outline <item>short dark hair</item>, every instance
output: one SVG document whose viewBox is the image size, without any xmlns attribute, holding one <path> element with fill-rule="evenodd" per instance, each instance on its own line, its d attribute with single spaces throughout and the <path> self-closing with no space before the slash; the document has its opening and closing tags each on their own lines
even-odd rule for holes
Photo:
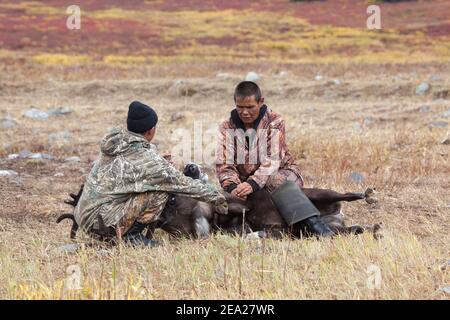
<svg viewBox="0 0 450 320">
<path fill-rule="evenodd" d="M 234 100 L 236 101 L 237 98 L 244 98 L 254 96 L 257 102 L 259 102 L 262 96 L 261 90 L 257 84 L 251 81 L 242 81 L 236 86 L 234 94 Z"/>
</svg>

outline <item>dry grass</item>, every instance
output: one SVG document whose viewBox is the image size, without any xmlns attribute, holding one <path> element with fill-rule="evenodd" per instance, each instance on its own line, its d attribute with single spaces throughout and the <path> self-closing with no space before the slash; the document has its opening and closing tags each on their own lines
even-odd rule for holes
<svg viewBox="0 0 450 320">
<path fill-rule="evenodd" d="M 75 255 L 57 254 L 54 246 L 61 238 L 59 232 L 51 231 L 43 235 L 28 227 L 23 228 L 19 239 L 13 240 L 14 229 L 7 226 L 3 232 L 9 240 L 2 244 L 0 259 L 3 272 L 1 276 L 1 293 L 3 298 L 14 299 L 239 299 L 361 299 L 374 298 L 379 299 L 444 298 L 438 291 L 439 284 L 448 282 L 448 270 L 440 270 L 439 265 L 443 263 L 436 257 L 444 257 L 446 253 L 442 247 L 429 247 L 412 234 L 403 232 L 399 234 L 386 232 L 384 240 L 376 242 L 369 234 L 361 237 L 340 237 L 331 241 L 304 240 L 292 242 L 288 240 L 278 241 L 270 240 L 241 242 L 237 239 L 226 236 L 216 236 L 206 241 L 194 241 L 166 242 L 163 247 L 156 249 L 134 249 L 120 246 L 112 249 L 84 248 Z M 77 265 L 81 268 L 81 290 L 67 290 L 64 285 L 66 266 Z M 367 284 L 369 275 L 367 271 L 372 264 L 379 266 L 382 273 L 382 286 L 376 290 L 369 289 Z M 242 253 L 239 259 L 239 244 Z"/>
</svg>

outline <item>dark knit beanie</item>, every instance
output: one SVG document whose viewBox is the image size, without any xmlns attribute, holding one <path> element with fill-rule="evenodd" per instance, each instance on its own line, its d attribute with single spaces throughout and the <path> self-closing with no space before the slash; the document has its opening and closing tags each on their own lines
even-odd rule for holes
<svg viewBox="0 0 450 320">
<path fill-rule="evenodd" d="M 158 117 L 155 111 L 150 107 L 137 101 L 133 101 L 130 105 L 129 108 L 127 122 L 127 127 L 129 131 L 136 133 L 143 133 L 155 127 L 158 121 Z"/>
</svg>

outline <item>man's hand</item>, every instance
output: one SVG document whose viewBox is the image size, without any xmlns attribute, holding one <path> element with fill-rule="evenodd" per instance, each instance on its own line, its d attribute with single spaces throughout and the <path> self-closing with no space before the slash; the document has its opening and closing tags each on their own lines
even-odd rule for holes
<svg viewBox="0 0 450 320">
<path fill-rule="evenodd" d="M 174 165 L 174 162 L 172 160 L 172 155 L 170 153 L 166 152 L 162 154 L 162 157 L 168 161 L 171 165 Z"/>
<path fill-rule="evenodd" d="M 240 198 L 244 200 L 246 200 L 247 197 L 246 196 L 244 197 L 239 197 L 237 194 L 237 189 L 233 189 L 231 192 L 231 196 L 232 195 L 236 197 Z"/>
<path fill-rule="evenodd" d="M 245 182 L 243 182 L 238 185 L 236 189 L 233 190 L 232 194 L 238 197 L 245 199 L 247 198 L 247 196 L 253 192 L 253 188 L 252 187 L 249 183 Z"/>
</svg>

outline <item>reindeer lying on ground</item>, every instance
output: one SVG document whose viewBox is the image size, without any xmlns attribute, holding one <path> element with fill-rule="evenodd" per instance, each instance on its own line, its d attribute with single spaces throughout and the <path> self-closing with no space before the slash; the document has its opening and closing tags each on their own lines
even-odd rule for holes
<svg viewBox="0 0 450 320">
<path fill-rule="evenodd" d="M 215 214 L 212 206 L 197 201 L 193 199 L 176 195 L 172 196 L 163 213 L 158 227 L 172 234 L 178 234 L 196 237 L 207 236 L 212 231 L 219 230 L 229 233 L 246 233 L 254 231 L 263 231 L 268 236 L 278 238 L 284 234 L 288 234 L 295 237 L 300 237 L 306 235 L 298 223 L 289 228 L 277 210 L 272 202 L 270 194 L 264 188 L 250 195 L 247 200 L 240 199 L 229 194 L 225 194 L 228 204 L 228 215 Z M 359 234 L 365 231 L 372 231 L 375 238 L 379 237 L 378 231 L 382 227 L 378 224 L 371 226 L 362 226 L 358 225 L 346 226 L 342 209 L 342 201 L 350 202 L 363 199 L 370 204 L 377 202 L 374 196 L 374 191 L 369 188 L 363 193 L 339 193 L 333 190 L 312 188 L 303 188 L 302 190 L 320 212 L 321 219 L 326 224 L 337 234 Z M 197 165 L 191 164 L 185 167 L 184 174 L 198 180 L 200 171 Z M 192 208 L 187 210 L 184 208 Z"/>
<path fill-rule="evenodd" d="M 176 236 L 182 235 L 196 238 L 209 236 L 211 233 L 219 230 L 228 233 L 240 234 L 255 231 L 259 231 L 266 236 L 278 238 L 285 234 L 295 237 L 300 237 L 306 235 L 297 223 L 289 228 L 275 207 L 268 192 L 264 188 L 250 195 L 247 200 L 240 199 L 229 194 L 225 194 L 228 204 L 228 215 L 216 214 L 212 205 L 187 197 L 172 195 L 159 219 L 148 226 L 147 237 L 151 239 L 156 228 L 160 228 L 169 233 Z M 368 203 L 375 203 L 377 199 L 373 198 L 373 190 L 369 188 L 363 193 L 339 193 L 333 190 L 312 188 L 303 188 L 302 190 L 320 212 L 321 219 L 337 234 L 359 234 L 365 231 L 371 231 L 376 239 L 380 236 L 378 232 L 381 226 L 377 224 L 370 226 L 361 226 L 357 225 L 349 226 L 345 225 L 341 201 L 349 202 L 363 199 Z M 198 165 L 190 164 L 185 167 L 184 174 L 198 180 L 201 174 Z M 70 234 L 71 238 L 75 238 L 78 227 L 72 214 L 63 214 L 57 219 L 58 223 L 65 219 L 71 219 L 73 223 Z M 65 202 L 75 207 L 82 193 L 83 186 L 77 195 L 71 193 L 72 200 Z"/>
</svg>

